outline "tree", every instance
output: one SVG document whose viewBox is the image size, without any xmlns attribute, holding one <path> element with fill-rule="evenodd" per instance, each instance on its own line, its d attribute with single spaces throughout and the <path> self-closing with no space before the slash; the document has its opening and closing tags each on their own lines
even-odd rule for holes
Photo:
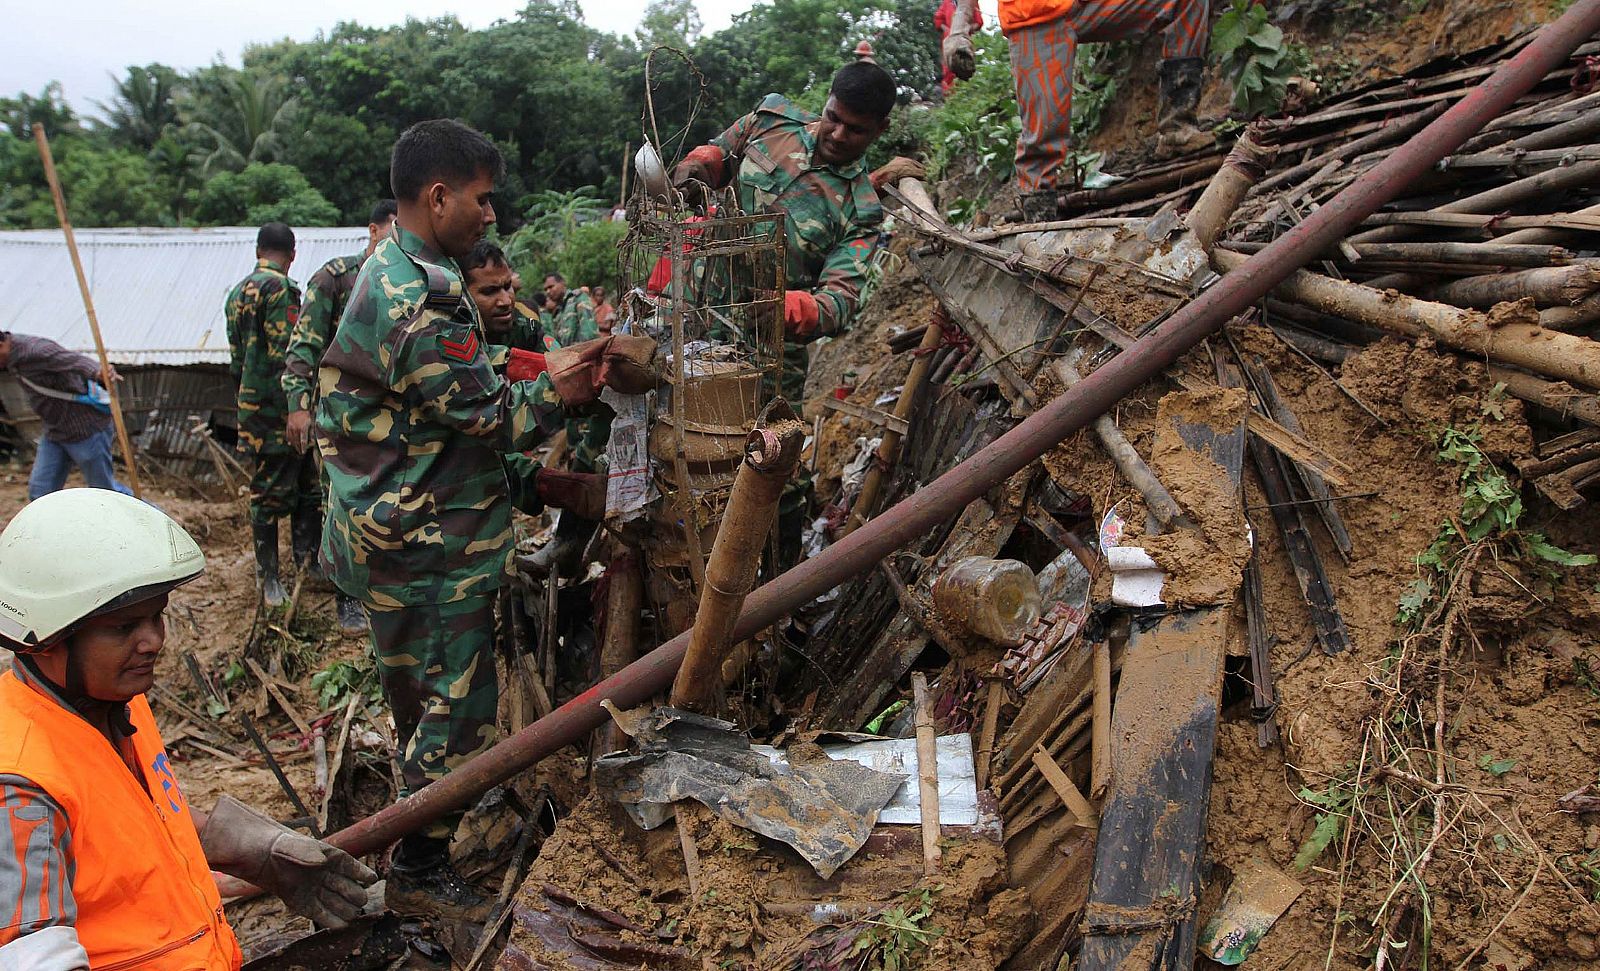
<svg viewBox="0 0 1600 971">
<path fill-rule="evenodd" d="M 200 156 L 200 169 L 206 174 L 223 171 L 240 171 L 250 164 L 276 160 L 282 151 L 295 107 L 295 99 L 287 95 L 284 82 L 276 77 L 257 75 L 218 66 L 195 77 L 196 98 L 189 113 L 189 129 L 209 145 Z"/>
<path fill-rule="evenodd" d="M 33 139 L 32 126 L 35 122 L 41 124 L 51 138 L 82 132 L 82 128 L 77 115 L 66 101 L 60 83 L 53 81 L 45 86 L 36 97 L 21 92 L 14 98 L 0 99 L 0 122 L 17 138 L 29 140 Z"/>
<path fill-rule="evenodd" d="M 703 27 L 702 19 L 692 0 L 653 0 L 646 7 L 636 34 L 640 47 L 646 50 L 658 46 L 669 46 L 687 49 L 699 38 Z"/>
<path fill-rule="evenodd" d="M 180 84 L 180 77 L 176 71 L 164 65 L 152 63 L 143 67 L 130 66 L 126 68 L 126 76 L 120 80 L 112 76 L 117 92 L 109 102 L 94 102 L 104 117 L 114 144 L 147 152 L 151 150 L 170 128 L 180 122 L 175 98 Z"/>
<path fill-rule="evenodd" d="M 283 163 L 252 163 L 236 173 L 222 173 L 212 178 L 195 194 L 194 217 L 200 224 L 219 225 L 258 225 L 271 221 L 280 221 L 295 226 L 326 226 L 338 224 L 338 209 L 310 184 L 299 170 Z"/>
</svg>

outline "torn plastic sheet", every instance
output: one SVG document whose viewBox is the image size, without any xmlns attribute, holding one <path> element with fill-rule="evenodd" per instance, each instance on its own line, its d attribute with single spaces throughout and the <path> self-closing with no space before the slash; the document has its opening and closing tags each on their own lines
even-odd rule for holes
<svg viewBox="0 0 1600 971">
<path fill-rule="evenodd" d="M 882 811 L 907 779 L 903 774 L 878 771 L 852 761 L 831 759 L 816 744 L 802 743 L 789 747 L 786 761 L 775 761 L 756 751 L 734 724 L 666 707 L 647 713 L 614 713 L 623 731 L 633 736 L 638 752 L 609 755 L 596 761 L 593 775 L 596 791 L 619 803 L 647 830 L 665 820 L 669 804 L 693 798 L 729 822 L 793 847 L 826 880 L 864 845 Z"/>
<path fill-rule="evenodd" d="M 854 733 L 825 733 L 815 740 L 824 754 L 836 760 L 848 760 L 875 770 L 909 777 L 879 814 L 878 822 L 884 824 L 920 824 L 920 788 L 916 782 L 918 767 L 915 739 L 885 738 Z M 978 799 L 974 753 L 970 734 L 960 733 L 937 738 L 938 788 L 941 825 L 975 825 L 979 822 Z M 785 758 L 781 751 L 770 746 L 756 745 L 751 749 L 777 762 Z"/>
</svg>

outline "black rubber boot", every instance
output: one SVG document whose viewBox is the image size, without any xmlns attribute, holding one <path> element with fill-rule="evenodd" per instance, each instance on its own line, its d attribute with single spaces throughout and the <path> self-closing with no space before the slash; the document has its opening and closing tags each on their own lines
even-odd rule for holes
<svg viewBox="0 0 1600 971">
<path fill-rule="evenodd" d="M 386 908 L 399 915 L 481 923 L 486 920 L 493 902 L 480 894 L 455 869 L 449 860 L 448 840 L 411 836 L 402 840 L 393 855 L 384 894 Z"/>
<path fill-rule="evenodd" d="M 367 631 L 369 627 L 368 619 L 364 609 L 358 601 L 341 593 L 336 593 L 335 597 L 337 618 L 341 630 L 350 633 L 358 633 Z"/>
<path fill-rule="evenodd" d="M 569 578 L 577 575 L 582 566 L 582 555 L 599 524 L 595 521 L 584 519 L 567 510 L 561 510 L 552 540 L 532 554 L 517 558 L 518 567 L 526 574 L 537 579 L 554 575 Z"/>
<path fill-rule="evenodd" d="M 306 573 L 311 580 L 322 580 L 324 576 L 318 557 L 322 528 L 322 516 L 319 509 L 297 510 L 291 515 L 291 538 L 294 561 L 298 569 Z"/>
<path fill-rule="evenodd" d="M 279 533 L 278 522 L 268 523 L 252 523 L 252 529 L 258 586 L 262 598 L 268 607 L 280 607 L 288 598 L 280 580 L 278 543 Z"/>
<path fill-rule="evenodd" d="M 1164 59 L 1159 66 L 1160 90 L 1160 108 L 1158 116 L 1156 155 L 1157 159 L 1167 159 L 1209 147 L 1215 142 L 1212 135 L 1198 126 L 1197 112 L 1204 85 L 1204 60 L 1199 57 Z"/>
</svg>

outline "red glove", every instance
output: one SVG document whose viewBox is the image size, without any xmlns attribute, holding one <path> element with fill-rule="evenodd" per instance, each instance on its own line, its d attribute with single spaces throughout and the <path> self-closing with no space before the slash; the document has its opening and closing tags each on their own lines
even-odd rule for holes
<svg viewBox="0 0 1600 971">
<path fill-rule="evenodd" d="M 784 329 L 786 334 L 801 338 L 808 337 L 815 333 L 819 326 L 820 312 L 816 297 L 809 291 L 799 290 L 786 290 L 784 298 Z"/>
<path fill-rule="evenodd" d="M 715 188 L 725 183 L 725 163 L 722 151 L 713 145 L 701 145 L 690 151 L 672 172 L 672 180 L 674 185 L 682 187 L 691 180 L 698 181 Z"/>
<path fill-rule="evenodd" d="M 577 473 L 541 468 L 535 475 L 535 489 L 541 501 L 549 507 L 567 510 L 580 518 L 595 521 L 605 520 L 608 476 L 601 474 Z"/>
<path fill-rule="evenodd" d="M 510 359 L 506 369 L 506 376 L 509 381 L 529 381 L 534 380 L 547 371 L 545 354 L 533 352 L 513 347 L 510 351 Z"/>
</svg>

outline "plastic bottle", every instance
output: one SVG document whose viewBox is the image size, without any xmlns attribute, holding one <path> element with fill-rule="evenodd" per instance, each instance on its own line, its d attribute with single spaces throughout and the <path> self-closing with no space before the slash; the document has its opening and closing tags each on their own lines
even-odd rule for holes
<svg viewBox="0 0 1600 971">
<path fill-rule="evenodd" d="M 974 556 L 962 559 L 946 569 L 933 586 L 933 601 L 945 619 L 979 636 L 1002 645 L 1013 646 L 1022 643 L 1028 630 L 1040 619 L 1041 599 L 1035 575 L 1027 565 L 1019 561 Z"/>
</svg>

